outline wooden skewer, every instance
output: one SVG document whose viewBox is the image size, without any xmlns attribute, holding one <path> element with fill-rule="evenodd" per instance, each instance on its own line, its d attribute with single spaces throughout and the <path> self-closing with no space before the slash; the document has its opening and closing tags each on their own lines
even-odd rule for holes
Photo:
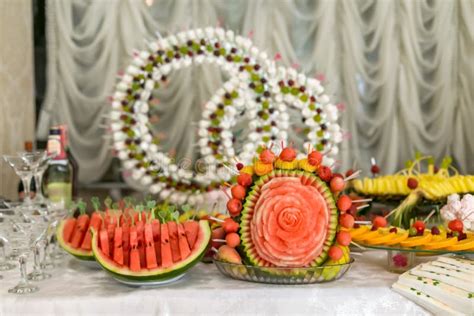
<svg viewBox="0 0 474 316">
<path fill-rule="evenodd" d="M 435 214 L 436 210 L 434 208 L 424 220 L 423 222 L 425 223 Z"/>
<path fill-rule="evenodd" d="M 463 221 L 472 214 L 474 213 L 474 211 L 471 211 L 471 212 L 461 218 L 461 221 Z"/>
<path fill-rule="evenodd" d="M 388 213 L 388 214 L 384 216 L 385 219 L 392 215 L 392 214 L 396 212 L 397 209 L 396 208 L 394 209 Z"/>
<path fill-rule="evenodd" d="M 212 241 L 217 242 L 221 242 L 225 243 L 227 241 L 223 239 L 212 239 Z"/>
<path fill-rule="evenodd" d="M 351 244 L 355 245 L 357 247 L 362 250 L 368 250 L 366 248 L 352 241 L 351 240 Z"/>
<path fill-rule="evenodd" d="M 355 224 L 363 225 L 367 225 L 371 224 L 371 221 L 354 221 Z"/>
<path fill-rule="evenodd" d="M 355 171 L 352 175 L 351 175 L 345 178 L 344 181 L 349 181 L 353 179 L 358 177 L 362 171 L 360 170 Z"/>
<path fill-rule="evenodd" d="M 370 204 L 366 204 L 364 205 L 359 206 L 355 209 L 360 210 L 370 206 Z"/>
<path fill-rule="evenodd" d="M 218 253 L 218 251 L 215 247 L 211 247 L 211 250 L 215 252 L 216 253 Z"/>
<path fill-rule="evenodd" d="M 223 223 L 225 221 L 218 218 L 211 216 L 209 216 L 209 218 L 217 222 L 219 222 Z"/>
<path fill-rule="evenodd" d="M 356 200 L 352 200 L 352 203 L 357 203 L 366 202 L 370 202 L 373 200 L 370 198 L 368 199 L 362 199 Z"/>
</svg>

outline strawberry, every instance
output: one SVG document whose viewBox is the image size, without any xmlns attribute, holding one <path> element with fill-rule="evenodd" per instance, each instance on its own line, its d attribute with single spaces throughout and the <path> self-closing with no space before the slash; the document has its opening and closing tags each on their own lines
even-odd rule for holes
<svg viewBox="0 0 474 316">
<path fill-rule="evenodd" d="M 339 192 L 345 189 L 345 182 L 341 177 L 334 175 L 330 182 L 330 187 L 332 192 Z"/>
<path fill-rule="evenodd" d="M 458 219 L 453 219 L 455 220 L 451 220 L 448 224 L 448 228 L 452 231 L 457 232 L 462 232 L 463 230 L 463 223 L 462 221 Z"/>
<path fill-rule="evenodd" d="M 374 226 L 378 228 L 382 227 L 386 227 L 387 225 L 387 221 L 384 217 L 380 216 L 375 216 L 375 217 L 372 222 Z"/>
<path fill-rule="evenodd" d="M 322 181 L 329 182 L 332 178 L 332 172 L 330 168 L 326 166 L 321 165 L 318 169 L 318 174 Z"/>
<path fill-rule="evenodd" d="M 246 191 L 245 187 L 239 184 L 235 185 L 231 188 L 231 193 L 233 198 L 240 200 L 244 199 L 246 195 Z"/>
<path fill-rule="evenodd" d="M 355 220 L 354 217 L 352 215 L 345 213 L 340 216 L 339 221 L 340 225 L 345 228 L 350 229 L 356 226 L 354 224 Z"/>
<path fill-rule="evenodd" d="M 317 166 L 321 164 L 323 157 L 323 156 L 320 152 L 316 151 L 312 151 L 308 156 L 308 163 L 314 166 Z"/>
<path fill-rule="evenodd" d="M 294 149 L 290 147 L 287 147 L 283 149 L 279 156 L 280 159 L 284 161 L 293 161 L 296 157 L 296 153 L 295 149 Z"/>
<path fill-rule="evenodd" d="M 343 255 L 343 252 L 341 248 L 337 246 L 333 246 L 329 248 L 328 254 L 331 260 L 336 261 L 340 259 Z"/>
<path fill-rule="evenodd" d="M 426 227 L 424 222 L 417 220 L 419 221 L 415 221 L 415 224 L 414 222 L 413 226 L 417 231 L 419 234 L 420 232 L 423 233 L 425 229 L 425 227 Z"/>
<path fill-rule="evenodd" d="M 347 231 L 339 231 L 336 239 L 339 244 L 343 246 L 347 246 L 350 244 L 351 240 L 351 236 L 349 232 Z"/>
<path fill-rule="evenodd" d="M 251 185 L 252 183 L 252 176 L 246 173 L 240 173 L 238 177 L 237 178 L 237 183 L 242 186 L 245 187 L 247 187 Z"/>
<path fill-rule="evenodd" d="M 341 195 L 338 200 L 337 202 L 337 206 L 341 212 L 345 212 L 350 209 L 350 208 L 352 204 L 352 199 L 347 195 Z"/>
<path fill-rule="evenodd" d="M 230 215 L 233 217 L 239 216 L 242 209 L 242 204 L 240 200 L 233 198 L 227 202 L 227 205 L 226 205 Z"/>
<path fill-rule="evenodd" d="M 275 158 L 275 154 L 269 149 L 265 149 L 260 153 L 259 158 L 263 163 L 267 163 L 269 164 L 274 162 Z"/>
</svg>

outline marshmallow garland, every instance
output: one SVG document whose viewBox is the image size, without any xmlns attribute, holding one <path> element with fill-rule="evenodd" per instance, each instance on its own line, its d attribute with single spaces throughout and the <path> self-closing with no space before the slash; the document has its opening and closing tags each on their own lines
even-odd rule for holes
<svg viewBox="0 0 474 316">
<path fill-rule="evenodd" d="M 337 144 L 342 141 L 342 131 L 337 123 L 338 109 L 330 101 L 319 81 L 297 73 L 295 69 L 279 67 L 263 52 L 254 47 L 249 39 L 219 28 L 194 29 L 148 43 L 148 49 L 134 53 L 133 59 L 118 83 L 112 99 L 112 109 L 110 115 L 110 125 L 113 133 L 114 147 L 125 168 L 131 170 L 131 176 L 149 188 L 150 192 L 174 203 L 199 203 L 203 200 L 202 193 L 219 187 L 224 181 L 228 181 L 233 175 L 228 165 L 236 158 L 244 163 L 250 163 L 258 146 L 287 140 L 290 118 L 287 109 L 293 107 L 301 111 L 306 128 L 305 146 L 310 144 L 319 150 L 327 152 L 325 164 L 331 164 L 338 153 Z M 171 71 L 204 63 L 216 64 L 229 74 L 230 80 L 224 84 L 206 104 L 198 128 L 200 152 L 206 164 L 206 173 L 196 173 L 179 167 L 164 153 L 159 150 L 159 140 L 152 135 L 149 125 L 149 112 L 151 105 L 153 89 L 159 89 Z M 234 148 L 235 136 L 232 131 L 240 115 L 247 115 L 249 132 L 240 152 L 236 153 Z"/>
</svg>

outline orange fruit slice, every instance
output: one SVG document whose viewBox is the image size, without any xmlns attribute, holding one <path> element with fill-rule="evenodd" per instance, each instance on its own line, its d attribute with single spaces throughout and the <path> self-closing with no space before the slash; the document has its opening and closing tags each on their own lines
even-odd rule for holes
<svg viewBox="0 0 474 316">
<path fill-rule="evenodd" d="M 400 231 L 388 241 L 384 242 L 385 245 L 389 246 L 398 244 L 403 241 L 407 239 L 409 236 L 409 235 L 408 231 L 402 230 L 404 231 Z"/>
<path fill-rule="evenodd" d="M 430 242 L 432 237 L 432 235 L 428 233 L 422 236 L 420 236 L 410 237 L 400 243 L 401 246 L 404 247 L 409 248 L 418 246 L 426 244 Z"/>
<path fill-rule="evenodd" d="M 448 250 L 453 251 L 458 251 L 474 249 L 474 238 L 468 238 L 463 240 L 462 240 L 451 246 L 447 247 Z"/>
<path fill-rule="evenodd" d="M 365 240 L 365 243 L 369 245 L 377 245 L 384 244 L 392 239 L 396 236 L 398 232 L 396 233 L 392 233 L 388 230 L 386 231 L 381 231 L 379 235 L 381 235 L 370 239 Z"/>
<path fill-rule="evenodd" d="M 453 237 L 449 238 L 440 240 L 439 239 L 433 240 L 435 238 L 432 238 L 431 242 L 427 243 L 422 246 L 423 249 L 429 250 L 433 250 L 446 248 L 455 245 L 457 242 L 457 237 Z"/>
<path fill-rule="evenodd" d="M 362 242 L 379 236 L 380 235 L 384 234 L 385 231 L 389 231 L 385 228 L 381 229 L 380 229 L 373 231 L 369 231 L 353 238 L 355 241 Z"/>
<path fill-rule="evenodd" d="M 361 227 L 351 229 L 350 232 L 351 238 L 353 239 L 358 236 L 369 231 L 370 229 L 370 227 L 368 226 L 359 226 Z"/>
</svg>

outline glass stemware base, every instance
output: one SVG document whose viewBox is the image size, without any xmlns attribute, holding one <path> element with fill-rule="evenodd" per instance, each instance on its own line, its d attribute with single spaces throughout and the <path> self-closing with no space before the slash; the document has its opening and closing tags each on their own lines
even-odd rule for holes
<svg viewBox="0 0 474 316">
<path fill-rule="evenodd" d="M 14 287 L 9 289 L 8 291 L 9 293 L 18 294 L 26 294 L 33 293 L 39 291 L 39 287 L 28 282 L 27 283 L 21 282 Z"/>
<path fill-rule="evenodd" d="M 28 280 L 35 281 L 40 281 L 45 280 L 51 278 L 51 274 L 47 273 L 43 271 L 33 271 L 27 275 Z"/>
</svg>

